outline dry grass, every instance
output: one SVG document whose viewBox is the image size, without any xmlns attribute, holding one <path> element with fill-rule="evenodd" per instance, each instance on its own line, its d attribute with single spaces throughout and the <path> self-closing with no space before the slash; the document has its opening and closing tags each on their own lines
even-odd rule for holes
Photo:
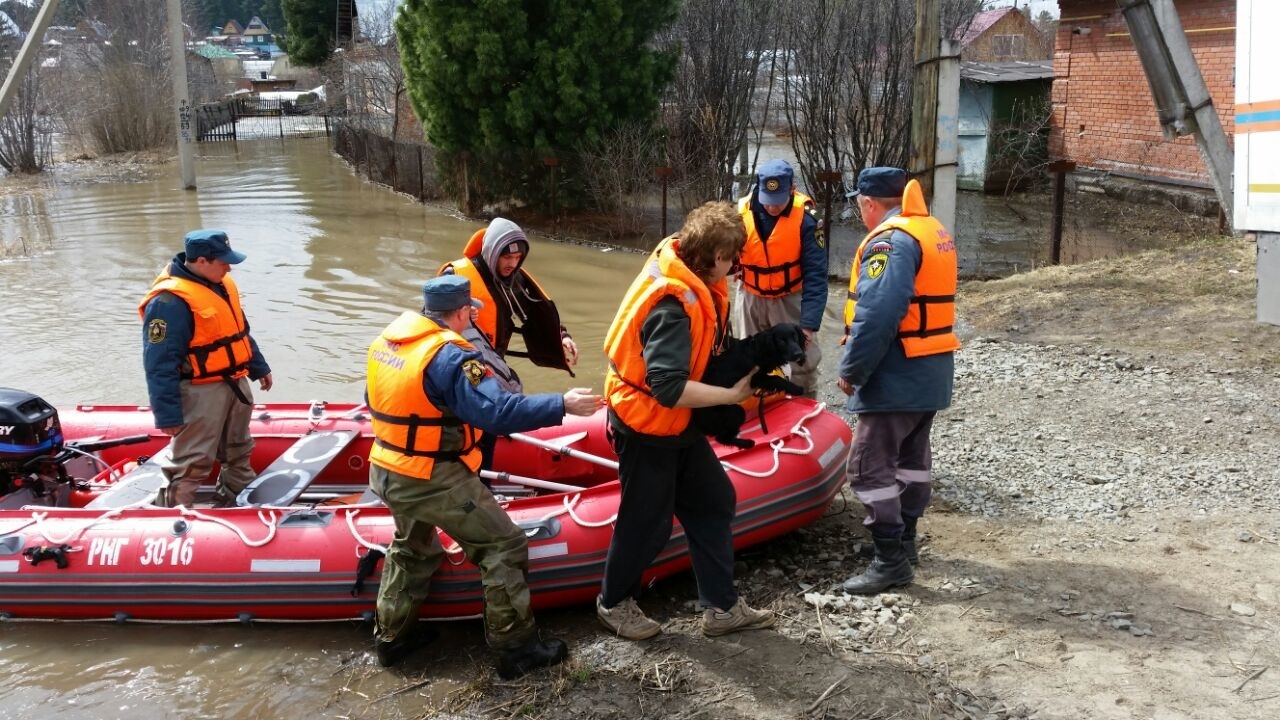
<svg viewBox="0 0 1280 720">
<path fill-rule="evenodd" d="M 1172 350 L 1188 353 L 1193 363 L 1208 360 L 1229 366 L 1274 368 L 1280 364 L 1280 328 L 1256 323 L 1255 244 L 1234 238 L 1196 238 L 1174 248 L 1068 266 L 1049 267 L 999 280 L 964 283 L 959 294 L 959 314 L 978 335 L 1059 344 L 1096 344 L 1099 338 L 1120 338 L 1111 349 L 1173 362 Z"/>
</svg>

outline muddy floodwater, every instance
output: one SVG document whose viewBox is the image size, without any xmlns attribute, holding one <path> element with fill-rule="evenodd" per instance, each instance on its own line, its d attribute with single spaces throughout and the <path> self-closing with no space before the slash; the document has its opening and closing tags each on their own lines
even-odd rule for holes
<svg viewBox="0 0 1280 720">
<path fill-rule="evenodd" d="M 41 193 L 9 194 L 0 199 L 0 349 L 0 386 L 28 390 L 63 408 L 79 403 L 146 404 L 146 388 L 141 366 L 142 332 L 136 306 L 158 272 L 180 248 L 184 232 L 198 227 L 223 228 L 248 259 L 234 270 L 254 334 L 273 369 L 276 386 L 259 401 L 361 400 L 366 349 L 379 330 L 403 310 L 420 308 L 422 281 L 458 255 L 471 232 L 483 226 L 359 180 L 320 140 L 264 141 L 199 146 L 197 192 L 180 191 L 176 164 L 149 182 L 61 184 Z M 357 623 L 287 626 L 188 626 L 0 623 L 0 718 L 246 718 L 325 717 L 330 696 L 351 674 L 333 676 L 335 666 L 361 668 L 371 663 L 368 628 Z M 577 379 L 515 363 L 531 391 L 561 391 L 574 384 L 600 389 L 604 373 L 602 339 L 622 294 L 643 261 L 642 255 L 547 241 L 534 234 L 528 268 L 556 300 L 583 353 Z M 420 706 L 411 696 L 385 699 L 354 716 L 398 716 L 397 702 Z M 374 698 L 399 686 L 398 676 L 377 674 L 357 691 Z M 478 623 L 455 623 L 460 643 L 484 651 Z"/>
</svg>

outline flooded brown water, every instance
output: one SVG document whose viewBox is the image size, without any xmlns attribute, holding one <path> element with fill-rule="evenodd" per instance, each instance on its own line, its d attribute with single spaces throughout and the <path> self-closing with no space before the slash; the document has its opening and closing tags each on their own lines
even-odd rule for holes
<svg viewBox="0 0 1280 720">
<path fill-rule="evenodd" d="M 276 387 L 258 396 L 261 401 L 358 400 L 363 392 L 365 349 L 378 331 L 403 310 L 420 308 L 420 283 L 457 255 L 478 224 L 361 181 L 319 141 L 262 141 L 199 147 L 197 192 L 180 191 L 176 165 L 148 182 L 59 186 L 40 194 L 11 194 L 0 200 L 0 236 L 8 255 L 0 261 L 0 386 L 22 388 L 63 407 L 82 402 L 146 404 L 137 303 L 159 270 L 180 248 L 184 232 L 199 227 L 224 228 L 249 259 L 234 270 L 255 335 L 273 369 Z M 379 699 L 406 684 L 403 675 L 380 672 L 369 651 L 369 628 L 355 623 L 241 627 L 235 624 L 207 626 L 0 623 L 0 718 L 187 718 L 414 717 L 421 713 L 424 700 L 449 692 L 448 683 Z M 642 263 L 642 255 L 551 242 L 534 234 L 528 267 L 557 303 L 583 354 L 577 378 L 516 363 L 530 391 L 561 391 L 573 384 L 601 388 L 604 369 L 602 339 L 622 294 Z M 454 652 L 485 653 L 478 623 L 460 622 L 446 632 Z"/>
</svg>

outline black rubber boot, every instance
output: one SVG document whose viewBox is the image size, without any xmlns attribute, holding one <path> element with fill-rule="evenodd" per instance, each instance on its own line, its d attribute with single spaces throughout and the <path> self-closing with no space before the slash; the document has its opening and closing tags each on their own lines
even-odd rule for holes
<svg viewBox="0 0 1280 720">
<path fill-rule="evenodd" d="M 914 575 L 911 565 L 903 549 L 901 538 L 874 537 L 875 556 L 866 570 L 862 574 L 848 578 L 843 584 L 844 591 L 850 594 L 865 595 L 876 594 L 891 588 L 908 585 L 913 581 Z"/>
<path fill-rule="evenodd" d="M 919 518 L 904 518 L 905 527 L 902 538 L 902 546 L 908 560 L 913 566 L 919 564 L 919 556 L 917 546 L 916 524 Z M 873 541 L 864 541 L 860 543 L 858 552 L 861 557 L 871 560 L 875 557 L 875 547 Z"/>
<path fill-rule="evenodd" d="M 568 656 L 567 645 L 559 639 L 539 640 L 534 638 L 518 648 L 501 652 L 497 664 L 497 673 L 503 680 L 511 680 L 522 676 L 533 670 L 561 663 Z"/>
<path fill-rule="evenodd" d="M 904 528 L 902 536 L 902 548 L 909 562 L 913 565 L 918 565 L 919 561 L 919 556 L 917 548 L 917 525 L 919 518 L 913 517 L 903 516 Z"/>
<path fill-rule="evenodd" d="M 391 667 L 397 664 L 414 651 L 429 644 L 437 639 L 439 634 L 437 630 L 431 626 L 420 623 L 393 641 L 383 641 L 375 638 L 375 652 L 380 665 L 384 667 Z"/>
</svg>

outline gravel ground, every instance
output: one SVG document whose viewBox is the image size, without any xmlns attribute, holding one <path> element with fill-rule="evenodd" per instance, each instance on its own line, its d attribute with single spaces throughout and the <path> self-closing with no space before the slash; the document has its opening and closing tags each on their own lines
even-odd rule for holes
<svg viewBox="0 0 1280 720">
<path fill-rule="evenodd" d="M 1125 524 L 1135 513 L 1187 508 L 1202 513 L 1245 507 L 1256 510 L 1280 508 L 1275 492 L 1280 474 L 1280 373 L 1207 367 L 1198 372 L 1169 370 L 1153 359 L 1079 347 L 1037 346 L 976 338 L 957 357 L 956 405 L 940 416 L 933 432 L 939 497 L 960 510 L 990 517 L 1014 515 L 1065 520 L 1101 519 Z"/>
</svg>

